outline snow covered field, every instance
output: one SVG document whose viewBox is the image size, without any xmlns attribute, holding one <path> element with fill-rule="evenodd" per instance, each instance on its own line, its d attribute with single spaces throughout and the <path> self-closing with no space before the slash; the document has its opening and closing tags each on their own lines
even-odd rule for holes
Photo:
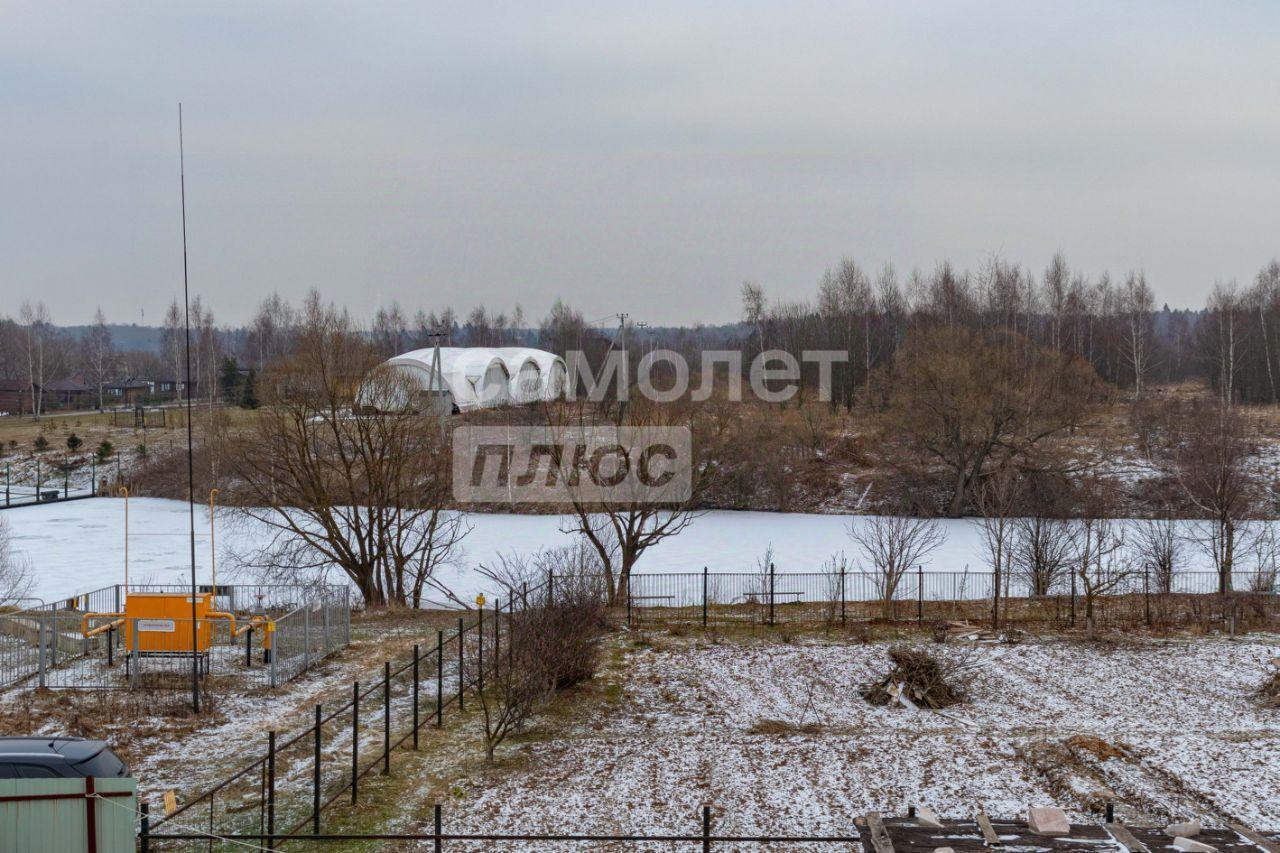
<svg viewBox="0 0 1280 853">
<path fill-rule="evenodd" d="M 698 517 L 688 529 L 645 552 L 636 568 L 640 573 L 697 572 L 705 566 L 714 572 L 752 571 L 767 548 L 772 545 L 777 572 L 816 571 L 823 561 L 841 550 L 853 558 L 857 549 L 847 534 L 850 516 L 716 511 Z M 16 509 L 6 512 L 15 543 L 30 559 L 35 575 L 34 597 L 54 599 L 122 582 L 124 559 L 124 500 L 104 498 Z M 566 519 L 556 516 L 473 514 L 467 516 L 472 529 L 464 540 L 456 564 L 440 572 L 439 578 L 465 600 L 489 586 L 473 567 L 492 560 L 499 553 L 528 553 L 570 543 L 571 537 L 561 531 Z M 130 523 L 129 544 L 130 582 L 179 583 L 187 581 L 189 569 L 188 510 L 184 502 L 154 498 L 134 498 L 129 501 Z M 974 521 L 943 520 L 947 541 L 924 561 L 925 571 L 985 571 L 981 533 Z M 230 565 L 229 554 L 248 551 L 266 539 L 264 530 L 230 523 L 231 514 L 219 511 L 216 535 L 219 566 Z M 198 578 L 208 581 L 210 557 L 208 508 L 196 507 Z M 1206 555 L 1188 546 L 1183 569 L 1189 571 L 1209 569 Z M 240 576 L 238 580 L 251 583 L 255 578 Z"/>
<path fill-rule="evenodd" d="M 1114 799 L 1123 818 L 1141 825 L 1200 814 L 1211 820 L 1235 819 L 1271 832 L 1280 826 L 1280 712 L 1259 708 L 1248 695 L 1269 670 L 1266 661 L 1280 652 L 1278 638 L 1149 643 L 1128 650 L 1061 642 L 979 647 L 982 665 L 969 701 L 950 714 L 871 706 L 858 698 L 856 687 L 888 671 L 886 646 L 879 644 L 717 644 L 657 635 L 654 648 L 633 649 L 619 675 L 622 698 L 609 714 L 590 713 L 547 740 L 539 736 L 522 746 L 521 770 L 493 778 L 477 772 L 449 806 L 451 826 L 476 831 L 520 827 L 525 831 L 689 831 L 703 802 L 713 804 L 719 829 L 747 833 L 841 833 L 870 809 L 901 815 L 910 803 L 928 803 L 944 816 L 971 817 L 980 803 L 994 816 L 1014 817 L 1030 805 L 1058 804 L 1077 820 L 1099 821 L 1088 804 Z"/>
</svg>

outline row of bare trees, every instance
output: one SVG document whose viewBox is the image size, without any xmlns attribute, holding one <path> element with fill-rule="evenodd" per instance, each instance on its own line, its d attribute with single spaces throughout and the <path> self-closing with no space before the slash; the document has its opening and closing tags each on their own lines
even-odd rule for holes
<svg viewBox="0 0 1280 853">
<path fill-rule="evenodd" d="M 1043 348 L 1081 358 L 1107 383 L 1129 389 L 1141 399 L 1152 382 L 1204 377 L 1230 402 L 1280 402 L 1280 261 L 1264 266 L 1250 287 L 1242 290 L 1233 283 L 1215 285 L 1202 313 L 1157 307 L 1155 292 L 1140 269 L 1116 279 L 1105 273 L 1092 279 L 1071 268 L 1059 252 L 1039 276 L 1026 268 L 995 257 L 978 271 L 959 270 L 944 261 L 928 274 L 915 270 L 903 279 L 891 265 L 872 275 L 848 257 L 822 275 L 814 301 L 780 300 L 770 303 L 762 286 L 750 281 L 742 285 L 742 320 L 747 330 L 740 342 L 747 349 L 834 349 L 844 352 L 847 361 L 838 368 L 836 400 L 850 408 L 858 395 L 870 405 L 875 399 L 872 378 L 876 368 L 888 364 L 913 327 L 923 326 L 1016 333 Z"/>
</svg>

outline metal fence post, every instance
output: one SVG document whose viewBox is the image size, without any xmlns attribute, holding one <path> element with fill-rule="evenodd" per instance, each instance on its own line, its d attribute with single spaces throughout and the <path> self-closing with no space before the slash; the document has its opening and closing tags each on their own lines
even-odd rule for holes
<svg viewBox="0 0 1280 853">
<path fill-rule="evenodd" d="M 438 853 L 442 850 L 442 804 L 436 803 L 433 809 L 433 818 L 434 850 Z"/>
<path fill-rule="evenodd" d="M 493 633 L 494 637 L 493 668 L 495 677 L 497 677 L 501 658 L 501 635 L 500 631 L 501 615 L 500 602 L 495 598 L 493 615 L 494 625 Z"/>
<path fill-rule="evenodd" d="M 412 690 L 413 720 L 413 731 L 412 736 L 414 751 L 419 750 L 419 695 L 420 689 L 419 672 L 420 650 L 419 644 L 414 644 L 413 649 L 412 674 L 413 682 Z"/>
<path fill-rule="evenodd" d="M 352 752 L 351 775 L 351 799 L 352 805 L 356 805 L 358 801 L 358 788 L 359 772 L 358 768 L 359 720 L 359 708 L 360 692 L 359 681 L 355 681 L 353 685 L 352 722 Z"/>
<path fill-rule="evenodd" d="M 1144 566 L 1144 605 L 1146 626 L 1150 627 L 1152 622 L 1151 617 L 1150 595 L 1149 582 L 1149 567 Z"/>
<path fill-rule="evenodd" d="M 632 625 L 632 599 L 630 589 L 630 573 L 623 580 L 624 592 L 626 599 L 626 617 L 628 626 Z"/>
<path fill-rule="evenodd" d="M 917 598 L 917 610 L 918 626 L 923 624 L 923 609 L 924 602 L 923 579 L 923 572 L 922 565 L 918 565 L 918 572 L 917 577 L 918 581 L 917 586 L 918 593 Z"/>
<path fill-rule="evenodd" d="M 771 562 L 769 566 L 768 614 L 768 621 L 770 625 L 774 625 L 775 585 L 775 565 Z"/>
<path fill-rule="evenodd" d="M 443 694 L 443 630 L 438 630 L 437 659 L 436 711 L 436 724 L 437 728 L 442 727 L 442 722 L 443 706 L 442 702 Z"/>
<path fill-rule="evenodd" d="M 310 604 L 303 604 L 304 651 L 303 660 L 304 662 L 303 671 L 309 670 L 310 666 Z"/>
<path fill-rule="evenodd" d="M 708 568 L 704 566 L 702 577 L 702 626 L 706 629 L 708 622 Z"/>
<path fill-rule="evenodd" d="M 709 805 L 704 805 L 702 811 L 702 848 L 705 853 L 709 853 L 711 846 L 711 811 Z"/>
<path fill-rule="evenodd" d="M 350 646 L 350 615 L 351 611 L 350 600 L 350 591 L 349 587 L 344 587 L 344 646 Z"/>
<path fill-rule="evenodd" d="M 140 804 L 141 819 L 140 836 L 139 835 L 141 853 L 149 853 L 150 826 L 149 809 L 149 804 L 145 802 Z"/>
<path fill-rule="evenodd" d="M 477 629 L 478 646 L 477 659 L 477 687 L 479 691 L 483 691 L 484 685 L 484 657 L 483 653 L 484 649 L 483 606 L 478 607 L 476 630 Z"/>
<path fill-rule="evenodd" d="M 390 769 L 390 732 L 391 722 L 390 689 L 391 667 L 390 660 L 384 662 L 384 685 L 383 689 L 384 711 L 383 775 L 389 775 Z"/>
<path fill-rule="evenodd" d="M 465 671 L 464 638 L 464 619 L 459 616 L 457 636 L 458 646 L 458 706 L 461 713 L 464 709 Z"/>
<path fill-rule="evenodd" d="M 274 849 L 275 795 L 275 764 L 276 732 L 272 729 L 268 734 L 267 781 L 267 849 Z"/>
<path fill-rule="evenodd" d="M 272 688 L 277 687 L 277 664 L 279 656 L 281 641 L 280 633 L 277 629 L 273 631 L 270 625 L 265 628 L 264 639 L 264 646 L 269 639 L 271 646 L 269 658 L 269 683 Z M 278 629 L 279 623 L 276 624 Z"/>
<path fill-rule="evenodd" d="M 38 621 L 37 633 L 38 647 L 38 685 L 42 688 L 46 686 L 46 658 L 45 621 L 42 616 Z"/>
<path fill-rule="evenodd" d="M 842 626 L 846 624 L 846 607 L 845 603 L 846 595 L 846 567 L 842 559 L 840 567 L 839 585 L 840 605 L 840 618 Z"/>
<path fill-rule="evenodd" d="M 318 835 L 320 831 L 320 802 L 322 782 L 321 758 L 322 736 L 322 704 L 316 704 L 315 709 L 313 768 L 313 816 L 312 825 L 313 834 Z"/>
</svg>

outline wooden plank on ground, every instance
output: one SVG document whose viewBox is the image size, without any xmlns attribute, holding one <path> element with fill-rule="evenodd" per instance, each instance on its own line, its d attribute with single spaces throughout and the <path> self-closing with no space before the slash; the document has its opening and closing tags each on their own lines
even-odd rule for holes
<svg viewBox="0 0 1280 853">
<path fill-rule="evenodd" d="M 1229 828 L 1258 846 L 1269 853 L 1280 853 L 1280 845 L 1270 840 L 1258 833 L 1240 824 L 1228 823 Z"/>
<path fill-rule="evenodd" d="M 982 833 L 986 846 L 993 847 L 1002 847 L 1001 842 L 992 825 L 990 820 L 984 812 L 979 811 L 976 816 L 976 821 Z"/>
<path fill-rule="evenodd" d="M 1106 828 L 1119 843 L 1130 853 L 1150 853 L 1148 847 L 1136 839 L 1123 823 L 1117 821 L 1106 824 Z"/>
<path fill-rule="evenodd" d="M 869 812 L 866 816 L 867 825 L 869 830 L 872 843 L 877 853 L 894 853 L 893 843 L 878 812 Z"/>
</svg>

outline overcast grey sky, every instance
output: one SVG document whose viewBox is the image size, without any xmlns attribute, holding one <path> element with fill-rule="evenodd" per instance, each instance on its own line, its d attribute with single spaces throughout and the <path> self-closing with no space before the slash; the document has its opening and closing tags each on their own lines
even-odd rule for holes
<svg viewBox="0 0 1280 853">
<path fill-rule="evenodd" d="M 1162 301 L 1198 307 L 1215 279 L 1246 281 L 1280 250 L 1280 7 L 1271 3 L 707 3 L 563 4 L 542 1 L 516 4 L 123 3 L 2 4 L 0 32 L 0 312 L 14 312 L 22 298 L 43 298 L 58 323 L 86 322 L 100 303 L 112 321 L 156 323 L 181 285 L 175 104 L 185 102 L 191 281 L 223 322 L 242 322 L 272 289 L 296 299 L 312 286 L 363 314 L 394 298 L 409 310 L 521 305 L 535 318 L 561 296 L 594 317 L 624 310 L 653 324 L 735 320 L 741 280 L 756 279 L 774 296 L 809 297 L 822 270 L 847 253 L 869 267 L 930 268 L 943 257 L 974 268 L 995 252 L 1040 271 L 1056 249 L 1089 274 L 1143 267 Z"/>
</svg>

